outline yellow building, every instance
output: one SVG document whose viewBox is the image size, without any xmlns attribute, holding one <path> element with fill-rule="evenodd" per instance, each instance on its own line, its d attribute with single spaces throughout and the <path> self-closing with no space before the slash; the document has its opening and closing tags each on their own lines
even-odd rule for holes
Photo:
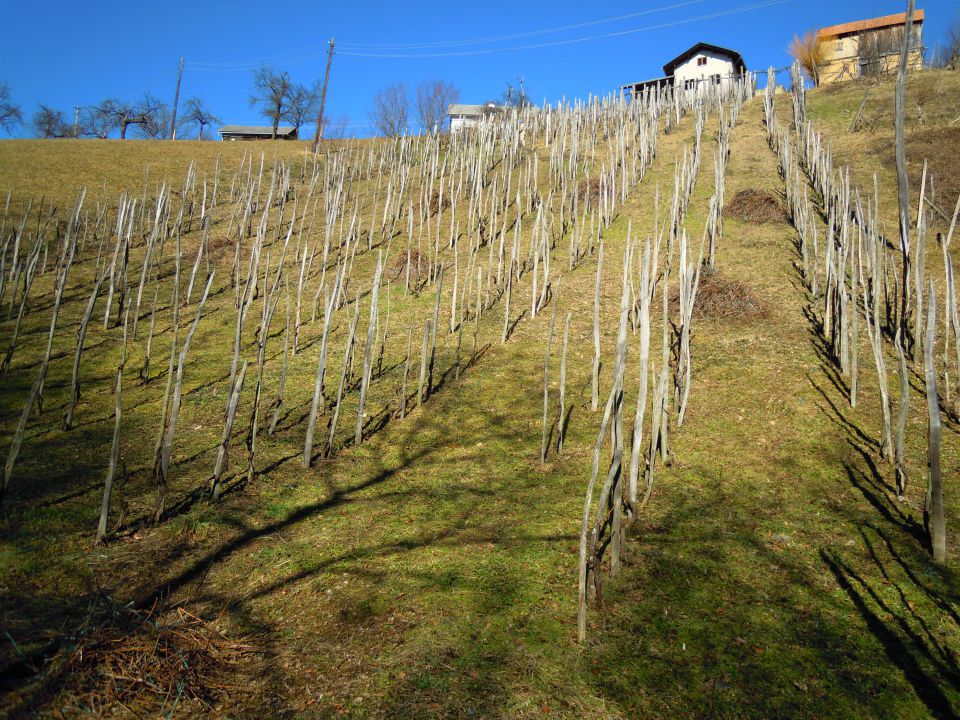
<svg viewBox="0 0 960 720">
<path fill-rule="evenodd" d="M 825 47 L 826 61 L 820 72 L 820 83 L 825 84 L 867 76 L 881 76 L 897 71 L 906 23 L 906 13 L 900 13 L 876 18 L 840 24 L 818 30 L 817 37 Z M 908 60 L 909 69 L 922 69 L 922 27 L 925 11 L 917 9 L 913 15 L 913 39 Z"/>
</svg>

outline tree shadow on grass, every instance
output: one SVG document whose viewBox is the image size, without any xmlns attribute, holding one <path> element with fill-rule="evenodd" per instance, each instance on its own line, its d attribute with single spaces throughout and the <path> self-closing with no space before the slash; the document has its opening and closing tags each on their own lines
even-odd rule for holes
<svg viewBox="0 0 960 720">
<path fill-rule="evenodd" d="M 955 717 L 960 703 L 960 683 L 955 652 L 933 633 L 938 617 L 921 608 L 919 600 L 931 587 L 913 589 L 916 569 L 909 569 L 904 586 L 902 567 L 915 568 L 923 559 L 913 554 L 908 561 L 903 550 L 890 552 L 895 562 L 885 562 L 861 533 L 866 553 L 803 545 L 762 536 L 750 521 L 748 506 L 717 492 L 703 501 L 670 497 L 671 508 L 659 525 L 664 531 L 633 539 L 627 547 L 631 556 L 620 578 L 610 584 L 606 608 L 591 621 L 584 667 L 593 687 L 624 713 L 645 716 L 688 714 L 704 717 L 763 716 L 826 717 L 887 716 L 893 706 L 905 710 L 916 699 L 935 717 Z M 859 527 L 856 517 L 838 506 L 835 520 L 851 530 Z M 884 652 L 893 672 L 877 672 L 876 652 Z M 917 549 L 914 537 L 896 524 L 905 547 Z M 824 567 L 844 593 L 839 597 L 819 570 Z M 940 592 L 933 592 L 937 609 L 949 602 Z M 896 544 L 887 533 L 877 533 L 885 543 Z M 715 518 L 720 512 L 728 519 L 720 524 Z"/>
<path fill-rule="evenodd" d="M 808 374 L 809 384 L 815 389 L 822 399 L 824 404 L 817 403 L 818 407 L 829 420 L 846 434 L 852 445 L 858 446 L 863 445 L 876 452 L 880 451 L 880 443 L 866 432 L 855 422 L 849 418 L 837 405 L 823 387 L 819 384 Z"/>
<path fill-rule="evenodd" d="M 821 549 L 821 558 L 866 624 L 871 633 L 879 640 L 889 661 L 900 669 L 930 713 L 936 718 L 954 718 L 959 717 L 954 709 L 954 704 L 944 691 L 944 683 L 956 689 L 960 684 L 960 680 L 954 663 L 944 663 L 941 657 L 911 627 L 896 609 L 887 604 L 871 584 L 834 553 Z"/>
<path fill-rule="evenodd" d="M 803 313 L 808 322 L 808 334 L 819 361 L 822 371 L 840 395 L 849 397 L 849 386 L 841 373 L 824 336 L 824 327 L 821 320 L 817 317 L 810 304 L 804 304 Z"/>
<path fill-rule="evenodd" d="M 867 468 L 865 472 L 852 463 L 845 462 L 843 466 L 847 479 L 880 514 L 886 521 L 911 536 L 920 547 L 929 549 L 929 539 L 923 525 L 914 518 L 903 511 L 890 494 L 893 490 L 880 474 L 870 454 L 851 442 L 851 447 L 860 454 Z"/>
<path fill-rule="evenodd" d="M 422 448 L 406 458 L 399 467 L 383 470 L 377 474 L 345 489 L 336 489 L 325 499 L 301 507 L 281 520 L 267 524 L 258 528 L 250 529 L 206 554 L 170 578 L 161 582 L 159 586 L 143 585 L 132 593 L 138 607 L 148 606 L 166 596 L 180 591 L 188 584 L 205 574 L 209 568 L 214 567 L 239 550 L 260 538 L 272 534 L 343 504 L 355 501 L 354 495 L 364 490 L 378 485 L 386 481 L 409 464 L 430 455 L 430 448 Z"/>
</svg>

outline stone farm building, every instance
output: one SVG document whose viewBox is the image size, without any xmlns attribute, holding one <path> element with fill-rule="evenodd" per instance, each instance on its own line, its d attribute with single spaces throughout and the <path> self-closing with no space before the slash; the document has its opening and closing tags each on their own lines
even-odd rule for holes
<svg viewBox="0 0 960 720">
<path fill-rule="evenodd" d="M 731 84 L 745 74 L 746 68 L 742 55 L 736 51 L 700 41 L 667 63 L 663 67 L 664 76 L 650 80 L 624 85 L 622 91 L 631 95 L 636 94 L 647 88 L 653 88 L 671 84 L 677 89 L 702 92 L 713 86 L 723 86 Z"/>
<path fill-rule="evenodd" d="M 264 126 L 222 125 L 218 131 L 223 141 L 237 141 L 270 140 L 272 136 L 272 126 Z M 277 127 L 276 140 L 295 140 L 299 137 L 295 127 Z"/>
<path fill-rule="evenodd" d="M 899 62 L 906 22 L 906 12 L 880 17 L 835 25 L 818 30 L 817 37 L 825 46 L 826 62 L 820 72 L 822 84 L 854 79 L 865 76 L 882 76 L 895 71 Z M 908 62 L 910 69 L 922 68 L 922 29 L 925 11 L 918 9 L 913 12 L 913 37 Z"/>
</svg>

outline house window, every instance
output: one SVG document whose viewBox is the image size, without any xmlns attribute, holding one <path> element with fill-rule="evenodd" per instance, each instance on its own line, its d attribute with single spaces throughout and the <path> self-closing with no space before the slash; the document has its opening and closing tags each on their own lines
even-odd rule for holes
<svg viewBox="0 0 960 720">
<path fill-rule="evenodd" d="M 699 66 L 703 66 L 707 64 L 707 58 L 705 57 L 698 57 L 697 60 L 697 65 Z"/>
<path fill-rule="evenodd" d="M 712 77 L 713 83 L 718 86 L 721 82 L 721 75 L 719 74 L 713 74 Z"/>
</svg>

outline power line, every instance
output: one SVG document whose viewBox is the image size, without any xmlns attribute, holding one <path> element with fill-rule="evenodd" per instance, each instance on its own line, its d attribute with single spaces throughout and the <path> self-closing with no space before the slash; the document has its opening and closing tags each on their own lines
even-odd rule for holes
<svg viewBox="0 0 960 720">
<path fill-rule="evenodd" d="M 440 47 L 453 47 L 530 37 L 612 22 L 701 3 L 707 0 L 685 0 L 687 1 L 648 10 L 581 23 L 495 37 L 432 43 L 420 43 L 384 45 L 343 42 L 338 44 L 349 49 L 336 49 L 335 54 L 354 57 L 406 59 L 425 58 L 461 57 L 546 48 L 581 43 L 663 29 L 767 8 L 787 3 L 792 0 L 763 0 L 746 5 L 691 17 L 635 28 L 590 36 L 513 46 L 442 52 L 413 53 L 369 52 L 350 48 L 390 48 L 405 49 Z M 327 54 L 325 50 L 316 48 L 285 54 L 278 54 L 251 61 L 221 62 L 187 61 L 186 65 L 193 70 L 203 72 L 243 72 L 253 70 L 268 64 L 288 65 L 318 59 Z"/>
<path fill-rule="evenodd" d="M 439 47 L 452 47 L 463 45 L 490 43 L 523 38 L 597 25 L 670 10 L 701 3 L 707 0 L 684 0 L 686 1 L 657 8 L 575 24 L 526 32 L 468 40 L 461 40 L 431 43 L 415 43 L 373 44 L 353 42 L 341 42 L 340 45 L 360 51 L 364 48 L 395 49 L 409 49 Z M 320 58 L 325 53 L 321 49 L 306 49 L 289 53 L 280 53 L 262 58 L 258 60 L 225 62 L 187 61 L 187 66 L 197 71 L 216 72 L 248 71 L 266 64 L 292 64 Z"/>
<path fill-rule="evenodd" d="M 360 49 L 364 48 L 379 49 L 410 49 L 433 48 L 492 43 L 525 38 L 614 22 L 702 3 L 707 0 L 687 0 L 687 1 L 661 7 L 590 21 L 526 32 L 472 39 L 418 43 L 400 43 L 372 44 L 345 42 L 340 44 L 351 48 Z"/>
<path fill-rule="evenodd" d="M 765 0 L 765 1 L 707 14 L 638 28 L 585 37 L 502 48 L 496 48 L 440 53 L 395 54 L 391 53 L 369 53 L 346 51 L 337 51 L 342 55 L 358 57 L 403 59 L 408 58 L 431 58 L 472 56 L 524 50 L 538 49 L 580 43 L 650 31 L 663 29 L 705 20 L 762 9 L 787 3 L 792 0 Z"/>
<path fill-rule="evenodd" d="M 325 54 L 326 50 L 313 49 L 315 50 L 303 51 L 281 55 L 269 56 L 258 60 L 220 63 L 216 62 L 187 61 L 187 66 L 196 71 L 211 72 L 247 71 L 257 69 L 264 65 L 276 64 L 287 65 L 303 62 L 321 57 Z"/>
</svg>

